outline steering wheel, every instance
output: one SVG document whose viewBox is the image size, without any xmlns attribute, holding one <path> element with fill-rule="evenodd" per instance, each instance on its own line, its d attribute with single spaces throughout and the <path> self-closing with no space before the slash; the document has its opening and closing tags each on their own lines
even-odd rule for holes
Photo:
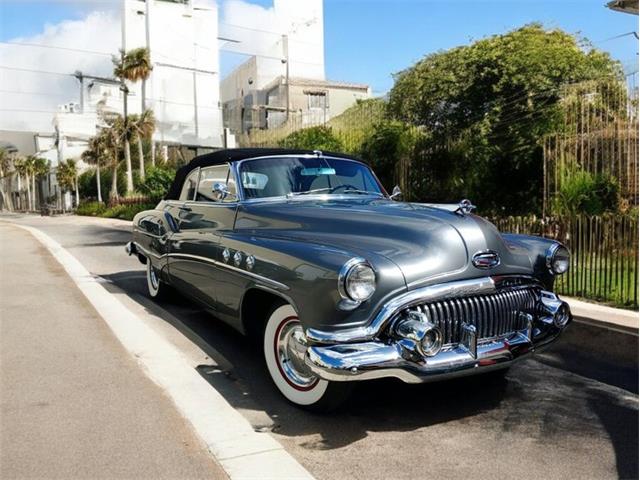
<svg viewBox="0 0 640 480">
<path fill-rule="evenodd" d="M 353 185 L 349 184 L 342 184 L 332 188 L 330 191 L 330 193 L 334 193 L 336 191 L 342 188 L 346 189 L 345 190 L 349 189 L 354 190 L 360 190 L 359 188 Z"/>
</svg>

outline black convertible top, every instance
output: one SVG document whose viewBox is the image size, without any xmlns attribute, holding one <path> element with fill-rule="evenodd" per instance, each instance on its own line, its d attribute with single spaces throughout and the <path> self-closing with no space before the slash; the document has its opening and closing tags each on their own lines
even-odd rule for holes
<svg viewBox="0 0 640 480">
<path fill-rule="evenodd" d="M 196 168 L 223 164 L 229 162 L 233 162 L 256 157 L 282 155 L 306 155 L 313 154 L 315 151 L 299 149 L 269 148 L 237 148 L 233 149 L 225 149 L 202 155 L 196 157 L 177 171 L 173 182 L 164 199 L 171 199 L 175 200 L 179 199 L 183 184 L 188 174 Z M 332 156 L 362 161 L 345 154 L 330 152 L 322 152 L 328 156 Z"/>
</svg>

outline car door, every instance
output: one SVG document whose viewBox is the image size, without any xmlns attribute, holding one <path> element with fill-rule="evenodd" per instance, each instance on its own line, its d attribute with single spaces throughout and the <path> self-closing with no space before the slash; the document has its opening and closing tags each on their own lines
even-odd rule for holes
<svg viewBox="0 0 640 480">
<path fill-rule="evenodd" d="M 234 180 L 230 178 L 231 172 L 228 164 L 200 168 L 187 177 L 180 202 L 172 206 L 171 214 L 176 219 L 177 231 L 170 238 L 169 270 L 173 281 L 178 288 L 215 310 L 215 298 L 216 260 L 220 258 L 219 246 L 220 238 L 224 231 L 233 229 L 237 207 L 237 200 Z M 213 190 L 216 183 L 226 186 L 229 192 L 224 199 Z"/>
</svg>

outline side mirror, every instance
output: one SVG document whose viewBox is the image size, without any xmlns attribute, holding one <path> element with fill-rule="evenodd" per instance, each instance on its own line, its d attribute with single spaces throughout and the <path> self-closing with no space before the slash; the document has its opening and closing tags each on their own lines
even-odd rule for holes
<svg viewBox="0 0 640 480">
<path fill-rule="evenodd" d="M 214 183 L 212 189 L 213 196 L 216 201 L 224 201 L 227 197 L 231 195 L 235 197 L 235 194 L 229 191 L 226 184 L 220 183 Z"/>
<path fill-rule="evenodd" d="M 399 186 L 397 184 L 393 189 L 391 194 L 390 199 L 395 200 L 400 198 L 401 196 L 402 198 L 402 192 Z"/>
</svg>

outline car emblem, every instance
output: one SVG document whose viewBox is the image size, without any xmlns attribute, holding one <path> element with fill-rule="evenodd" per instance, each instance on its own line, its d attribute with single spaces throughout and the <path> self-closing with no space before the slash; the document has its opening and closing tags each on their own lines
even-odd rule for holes
<svg viewBox="0 0 640 480">
<path fill-rule="evenodd" d="M 500 257 L 498 253 L 494 251 L 488 250 L 486 251 L 477 252 L 473 257 L 472 262 L 476 268 L 485 270 L 494 268 L 500 265 Z"/>
</svg>

